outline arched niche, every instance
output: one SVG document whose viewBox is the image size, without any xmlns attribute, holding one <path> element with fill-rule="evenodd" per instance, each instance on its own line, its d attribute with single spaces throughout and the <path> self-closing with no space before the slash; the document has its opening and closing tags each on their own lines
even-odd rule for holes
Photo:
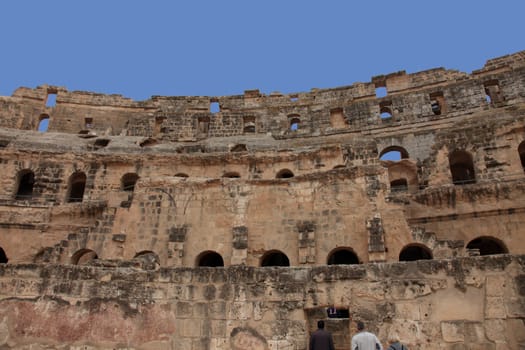
<svg viewBox="0 0 525 350">
<path fill-rule="evenodd" d="M 292 178 L 294 177 L 294 173 L 291 170 L 287 169 L 282 169 L 276 174 L 276 178 L 279 179 Z"/>
<path fill-rule="evenodd" d="M 135 188 L 136 182 L 138 181 L 139 177 L 136 173 L 127 173 L 122 176 L 121 181 L 121 189 L 122 191 L 133 192 Z"/>
<path fill-rule="evenodd" d="M 89 263 L 89 262 L 93 260 L 98 259 L 98 256 L 96 252 L 92 250 L 88 249 L 80 249 L 72 255 L 71 259 L 71 263 L 75 265 L 85 265 Z"/>
<path fill-rule="evenodd" d="M 8 263 L 8 259 L 9 260 L 3 248 L 1 246 L 0 249 L 0 263 L 4 263 L 2 264 Z"/>
<path fill-rule="evenodd" d="M 518 152 L 520 159 L 522 168 L 525 172 L 525 141 L 524 141 L 520 143 L 518 147 Z"/>
<path fill-rule="evenodd" d="M 86 182 L 87 177 L 84 172 L 75 172 L 70 176 L 68 188 L 67 202 L 71 203 L 78 202 L 82 202 L 84 194 Z"/>
<path fill-rule="evenodd" d="M 485 255 L 506 254 L 508 253 L 508 249 L 502 241 L 496 238 L 487 236 L 481 236 L 470 241 L 466 246 L 467 251 L 470 251 L 471 255 Z"/>
<path fill-rule="evenodd" d="M 408 261 L 425 260 L 429 260 L 433 259 L 433 255 L 431 250 L 427 247 L 421 244 L 409 244 L 402 249 L 399 255 L 399 261 Z"/>
<path fill-rule="evenodd" d="M 17 190 L 15 196 L 16 200 L 24 200 L 31 199 L 33 195 L 33 191 L 35 180 L 35 176 L 33 171 L 29 169 L 23 169 L 18 172 L 17 177 Z"/>
<path fill-rule="evenodd" d="M 218 253 L 214 251 L 206 251 L 199 254 L 199 255 L 196 260 L 196 266 L 201 267 L 223 267 L 224 265 L 224 261 L 221 255 Z"/>
<path fill-rule="evenodd" d="M 337 248 L 332 251 L 328 256 L 327 263 L 329 265 L 340 265 L 359 264 L 359 259 L 357 255 L 352 248 Z"/>
<path fill-rule="evenodd" d="M 260 266 L 262 267 L 283 266 L 290 266 L 290 263 L 288 258 L 283 252 L 276 250 L 273 250 L 266 252 L 261 259 L 261 263 Z"/>
<path fill-rule="evenodd" d="M 400 146 L 391 146 L 384 148 L 379 154 L 380 161 L 381 160 L 383 160 L 398 161 L 402 159 L 406 159 L 409 158 L 409 154 L 407 150 L 404 148 Z"/>
<path fill-rule="evenodd" d="M 473 162 L 471 154 L 463 150 L 456 150 L 449 155 L 449 162 L 450 170 L 452 178 L 452 182 L 456 185 L 461 185 L 475 183 L 475 174 Z"/>
</svg>

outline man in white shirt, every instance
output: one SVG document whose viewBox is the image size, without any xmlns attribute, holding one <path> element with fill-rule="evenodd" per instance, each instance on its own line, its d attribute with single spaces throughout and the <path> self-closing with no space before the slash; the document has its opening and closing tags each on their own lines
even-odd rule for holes
<svg viewBox="0 0 525 350">
<path fill-rule="evenodd" d="M 358 333 L 353 336 L 351 342 L 351 350 L 383 350 L 382 346 L 380 342 L 376 336 L 372 333 L 365 330 L 365 324 L 361 321 L 357 321 L 357 327 Z"/>
</svg>

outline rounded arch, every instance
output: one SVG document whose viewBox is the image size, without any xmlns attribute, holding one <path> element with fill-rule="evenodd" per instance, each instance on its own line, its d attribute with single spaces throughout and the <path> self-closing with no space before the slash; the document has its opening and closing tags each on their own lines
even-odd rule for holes
<svg viewBox="0 0 525 350">
<path fill-rule="evenodd" d="M 293 178 L 294 176 L 294 174 L 291 170 L 287 169 L 282 169 L 276 174 L 276 178 L 280 179 L 289 178 Z"/>
<path fill-rule="evenodd" d="M 29 199 L 32 197 L 35 180 L 35 176 L 33 171 L 29 169 L 23 169 L 18 172 L 17 177 L 17 190 L 15 196 L 16 199 L 20 200 Z"/>
<path fill-rule="evenodd" d="M 399 255 L 399 261 L 408 261 L 425 260 L 429 260 L 433 259 L 432 251 L 424 245 L 420 244 L 409 244 L 402 249 Z"/>
<path fill-rule="evenodd" d="M 472 157 L 470 153 L 463 150 L 457 150 L 449 154 L 449 164 L 453 183 L 457 185 L 475 183 L 475 175 L 473 162 Z"/>
<path fill-rule="evenodd" d="M 503 254 L 507 254 L 508 250 L 504 243 L 500 240 L 496 238 L 488 236 L 482 236 L 472 240 L 466 245 L 466 249 L 478 252 L 479 250 L 479 255 L 488 255 Z"/>
<path fill-rule="evenodd" d="M 521 165 L 524 171 L 525 171 L 525 141 L 523 141 L 519 144 L 518 149 L 518 151 L 521 163 Z"/>
<path fill-rule="evenodd" d="M 126 191 L 133 192 L 136 184 L 139 178 L 138 174 L 134 173 L 127 173 L 122 176 L 121 181 L 121 190 Z"/>
<path fill-rule="evenodd" d="M 336 248 L 328 255 L 327 264 L 330 265 L 340 265 L 355 264 L 359 264 L 359 259 L 357 255 L 352 248 Z"/>
<path fill-rule="evenodd" d="M 85 265 L 89 263 L 89 262 L 93 260 L 98 259 L 98 256 L 96 252 L 92 250 L 88 249 L 81 249 L 72 255 L 71 259 L 71 263 L 75 265 Z"/>
<path fill-rule="evenodd" d="M 203 251 L 196 259 L 196 266 L 201 267 L 223 267 L 224 265 L 224 261 L 221 255 L 218 253 L 214 251 Z"/>
<path fill-rule="evenodd" d="M 404 148 L 400 146 L 391 146 L 384 148 L 380 153 L 380 157 L 379 155 L 380 160 L 391 160 L 395 161 L 409 158 L 409 154 L 407 150 Z"/>
<path fill-rule="evenodd" d="M 392 109 L 388 106 L 384 106 L 380 107 L 380 115 L 381 119 L 387 119 L 392 118 Z"/>
<path fill-rule="evenodd" d="M 77 171 L 70 176 L 69 181 L 67 200 L 68 203 L 77 202 L 82 202 L 84 194 L 87 176 L 86 178 L 85 172 Z"/>
<path fill-rule="evenodd" d="M 260 267 L 282 266 L 290 266 L 290 263 L 288 257 L 282 252 L 278 250 L 272 250 L 266 252 L 261 259 L 261 262 Z"/>
<path fill-rule="evenodd" d="M 295 131 L 299 129 L 300 123 L 301 122 L 300 117 L 298 114 L 292 114 L 288 116 L 289 124 L 289 128 L 291 131 Z"/>
<path fill-rule="evenodd" d="M 2 247 L 0 247 L 0 263 L 8 263 L 8 259 L 6 254 Z"/>
<path fill-rule="evenodd" d="M 183 178 L 188 178 L 189 176 L 188 174 L 184 173 L 177 173 L 173 176 Z"/>
<path fill-rule="evenodd" d="M 48 114 L 41 114 L 39 117 L 39 122 L 37 130 L 40 132 L 47 132 L 50 118 Z"/>
</svg>

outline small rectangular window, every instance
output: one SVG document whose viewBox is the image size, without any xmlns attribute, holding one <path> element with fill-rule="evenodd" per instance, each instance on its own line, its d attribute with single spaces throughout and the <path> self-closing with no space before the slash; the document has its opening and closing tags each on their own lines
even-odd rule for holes
<svg viewBox="0 0 525 350">
<path fill-rule="evenodd" d="M 93 126 L 93 118 L 85 118 L 85 128 L 88 129 L 92 128 Z"/>
</svg>

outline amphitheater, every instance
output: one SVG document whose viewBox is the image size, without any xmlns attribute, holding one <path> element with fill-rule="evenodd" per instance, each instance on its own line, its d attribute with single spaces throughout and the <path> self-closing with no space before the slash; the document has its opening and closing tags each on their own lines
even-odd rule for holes
<svg viewBox="0 0 525 350">
<path fill-rule="evenodd" d="M 409 74 L 404 71 L 378 76 L 347 86 L 288 94 L 250 90 L 235 96 L 154 96 L 144 101 L 53 86 L 22 87 L 0 100 L 0 161 L 4 175 L 0 179 L 0 349 L 42 349 L 305 350 L 317 320 L 324 319 L 338 350 L 349 349 L 356 320 L 363 320 L 386 346 L 389 335 L 397 333 L 410 349 L 525 349 L 525 50 L 490 60 L 483 67 L 470 73 L 438 68 Z"/>
</svg>

